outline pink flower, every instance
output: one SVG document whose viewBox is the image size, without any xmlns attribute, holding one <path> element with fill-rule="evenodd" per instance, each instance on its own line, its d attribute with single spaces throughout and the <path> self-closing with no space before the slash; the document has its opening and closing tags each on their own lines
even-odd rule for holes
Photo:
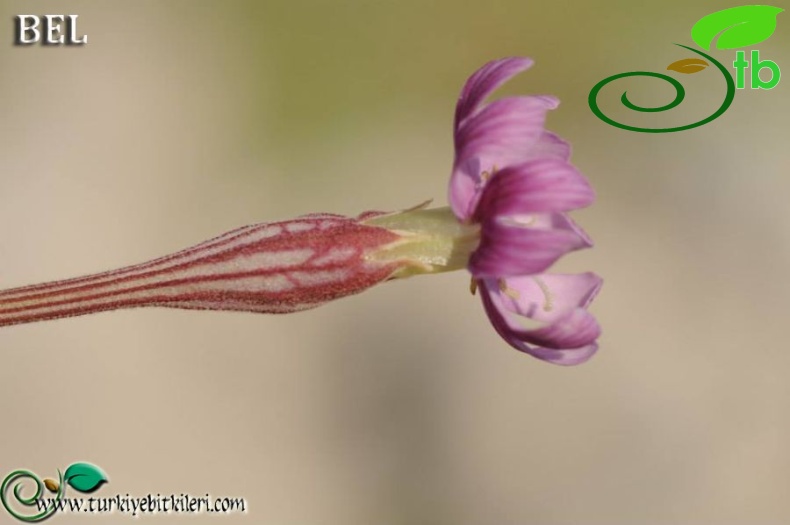
<svg viewBox="0 0 790 525">
<path fill-rule="evenodd" d="M 449 189 L 450 206 L 460 222 L 480 225 L 480 244 L 470 257 L 468 267 L 473 276 L 473 289 L 479 286 L 484 307 L 495 329 L 513 347 L 543 360 L 562 365 L 574 365 L 584 362 L 596 352 L 600 328 L 595 319 L 586 309 L 603 284 L 601 278 L 592 273 L 575 275 L 543 273 L 566 252 L 593 246 L 590 239 L 565 213 L 590 205 L 596 197 L 587 180 L 569 163 L 570 147 L 566 142 L 543 128 L 547 111 L 557 107 L 558 100 L 549 96 L 528 96 L 504 98 L 485 105 L 483 100 L 503 83 L 533 65 L 528 58 L 508 58 L 488 63 L 469 78 L 457 103 L 454 128 L 455 158 Z M 541 323 L 537 328 L 524 328 L 521 317 Z"/>
<path fill-rule="evenodd" d="M 394 213 L 367 212 L 355 217 L 318 213 L 291 220 L 247 226 L 154 261 L 78 278 L 0 291 L 0 327 L 125 308 L 153 306 L 189 309 L 289 313 L 316 307 L 329 301 L 354 294 L 388 280 L 468 268 L 473 276 L 473 290 L 479 287 L 486 312 L 498 333 L 517 349 L 555 364 L 570 365 L 584 362 L 597 350 L 598 324 L 586 309 L 600 288 L 602 280 L 593 273 L 574 275 L 544 273 L 562 254 L 593 245 L 590 240 L 565 212 L 592 204 L 595 195 L 584 177 L 569 163 L 570 149 L 566 142 L 543 128 L 546 113 L 559 103 L 550 96 L 510 97 L 484 105 L 484 99 L 508 79 L 531 66 L 529 58 L 510 58 L 488 63 L 471 77 L 463 88 L 455 113 L 455 160 L 449 188 L 450 208 L 426 209 L 422 206 Z M 540 324 L 530 329 L 521 325 L 525 318 Z"/>
</svg>

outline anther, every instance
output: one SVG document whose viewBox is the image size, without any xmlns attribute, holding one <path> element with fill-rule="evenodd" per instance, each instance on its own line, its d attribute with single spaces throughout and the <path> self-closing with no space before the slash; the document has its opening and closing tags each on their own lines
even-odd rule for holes
<svg viewBox="0 0 790 525">
<path fill-rule="evenodd" d="M 549 288 L 541 278 L 537 277 L 532 278 L 539 287 L 544 295 L 545 299 L 543 307 L 543 310 L 547 312 L 551 311 L 553 308 L 553 296 Z"/>
<path fill-rule="evenodd" d="M 496 172 L 497 171 L 497 167 L 496 165 L 492 166 L 492 167 L 490 171 L 487 170 L 482 172 L 480 176 L 482 181 L 484 182 L 491 178 Z"/>
<path fill-rule="evenodd" d="M 500 290 L 506 295 L 514 300 L 519 300 L 520 296 L 517 290 L 509 287 L 504 279 L 499 279 L 498 283 Z"/>
</svg>

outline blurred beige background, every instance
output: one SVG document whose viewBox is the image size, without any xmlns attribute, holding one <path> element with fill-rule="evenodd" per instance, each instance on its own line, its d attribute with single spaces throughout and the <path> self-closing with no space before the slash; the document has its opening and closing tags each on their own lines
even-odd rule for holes
<svg viewBox="0 0 790 525">
<path fill-rule="evenodd" d="M 600 200 L 576 216 L 597 242 L 596 249 L 563 259 L 563 271 L 597 271 L 607 282 L 593 309 L 604 327 L 600 354 L 581 368 L 557 368 L 514 351 L 495 334 L 462 273 L 400 281 L 304 314 L 282 316 L 144 309 L 0 329 L 0 474 L 27 467 L 45 477 L 79 459 L 101 465 L 111 479 L 96 495 L 185 492 L 247 498 L 248 515 L 145 517 L 158 523 L 364 524 L 774 524 L 790 522 L 790 352 L 787 344 L 790 249 L 789 80 L 770 92 L 742 90 L 728 113 L 709 125 L 680 133 L 656 135 L 625 132 L 600 122 L 586 105 L 592 85 L 610 74 L 641 69 L 659 71 L 687 54 L 671 42 L 691 44 L 690 27 L 702 16 L 740 2 L 521 1 L 480 3 L 379 1 L 5 1 L 0 9 L 0 156 L 0 285 L 10 287 L 93 272 L 147 260 L 246 224 L 319 211 L 353 214 L 366 209 L 398 209 L 432 197 L 443 206 L 452 153 L 451 122 L 456 96 L 468 75 L 488 60 L 518 53 L 535 58 L 536 67 L 507 86 L 502 93 L 555 93 L 564 103 L 549 118 L 549 127 L 573 142 L 575 162 L 594 183 Z M 78 29 L 90 37 L 82 48 L 13 47 L 13 14 L 79 13 Z M 686 108 L 662 123 L 705 115 L 722 100 L 713 71 L 681 79 L 689 90 Z M 790 14 L 783 13 L 775 36 L 758 46 L 762 54 L 790 72 Z M 672 95 L 666 86 L 635 81 L 628 86 L 637 102 L 663 102 Z M 128 516 L 56 517 L 57 522 L 127 523 Z M 735 53 L 721 50 L 715 56 L 728 65 Z M 612 116 L 630 117 L 612 104 Z"/>
</svg>

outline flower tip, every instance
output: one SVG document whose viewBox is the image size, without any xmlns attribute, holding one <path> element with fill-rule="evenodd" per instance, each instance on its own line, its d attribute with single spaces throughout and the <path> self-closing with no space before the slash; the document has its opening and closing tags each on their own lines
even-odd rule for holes
<svg viewBox="0 0 790 525">
<path fill-rule="evenodd" d="M 551 110 L 556 109 L 560 105 L 560 101 L 557 97 L 550 95 L 533 95 L 533 97 L 541 101 L 547 109 Z"/>
<path fill-rule="evenodd" d="M 534 64 L 533 60 L 527 57 L 508 57 L 488 62 L 470 76 L 461 91 L 456 108 L 455 123 L 456 129 L 462 121 L 473 113 L 493 91 L 516 75 L 530 68 Z"/>
<path fill-rule="evenodd" d="M 470 81 L 477 75 L 479 81 L 485 78 L 496 79 L 502 78 L 503 82 L 524 71 L 530 68 L 535 64 L 532 58 L 524 56 L 509 56 L 498 59 L 495 59 L 488 62 L 481 67 L 470 77 Z"/>
<path fill-rule="evenodd" d="M 531 68 L 535 62 L 532 58 L 524 56 L 511 56 L 509 57 L 504 57 L 498 60 L 491 61 L 492 67 L 497 69 L 504 74 L 508 75 L 505 80 L 508 80 L 514 76 Z"/>
<path fill-rule="evenodd" d="M 564 366 L 574 366 L 583 364 L 590 360 L 597 352 L 599 348 L 597 341 L 579 348 L 558 350 L 545 348 L 531 348 L 527 353 L 539 359 L 555 365 Z"/>
<path fill-rule="evenodd" d="M 604 283 L 603 278 L 594 272 L 587 272 L 583 274 L 587 279 L 589 283 L 589 290 L 586 295 L 580 306 L 583 308 L 587 308 L 600 292 Z"/>
</svg>

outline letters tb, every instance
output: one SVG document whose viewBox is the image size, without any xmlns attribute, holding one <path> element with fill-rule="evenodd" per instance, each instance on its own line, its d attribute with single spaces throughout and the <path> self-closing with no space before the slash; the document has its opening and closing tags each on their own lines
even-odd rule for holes
<svg viewBox="0 0 790 525">
<path fill-rule="evenodd" d="M 751 67 L 751 89 L 772 89 L 779 83 L 781 75 L 779 67 L 774 61 L 768 60 L 760 60 L 760 55 L 759 50 L 751 50 L 751 63 L 747 60 L 745 51 L 740 50 L 736 52 L 736 60 L 733 62 L 733 66 L 736 70 L 736 89 L 745 89 L 745 70 Z M 763 69 L 769 69 L 771 73 L 771 78 L 766 81 L 762 80 L 759 72 Z"/>
</svg>

